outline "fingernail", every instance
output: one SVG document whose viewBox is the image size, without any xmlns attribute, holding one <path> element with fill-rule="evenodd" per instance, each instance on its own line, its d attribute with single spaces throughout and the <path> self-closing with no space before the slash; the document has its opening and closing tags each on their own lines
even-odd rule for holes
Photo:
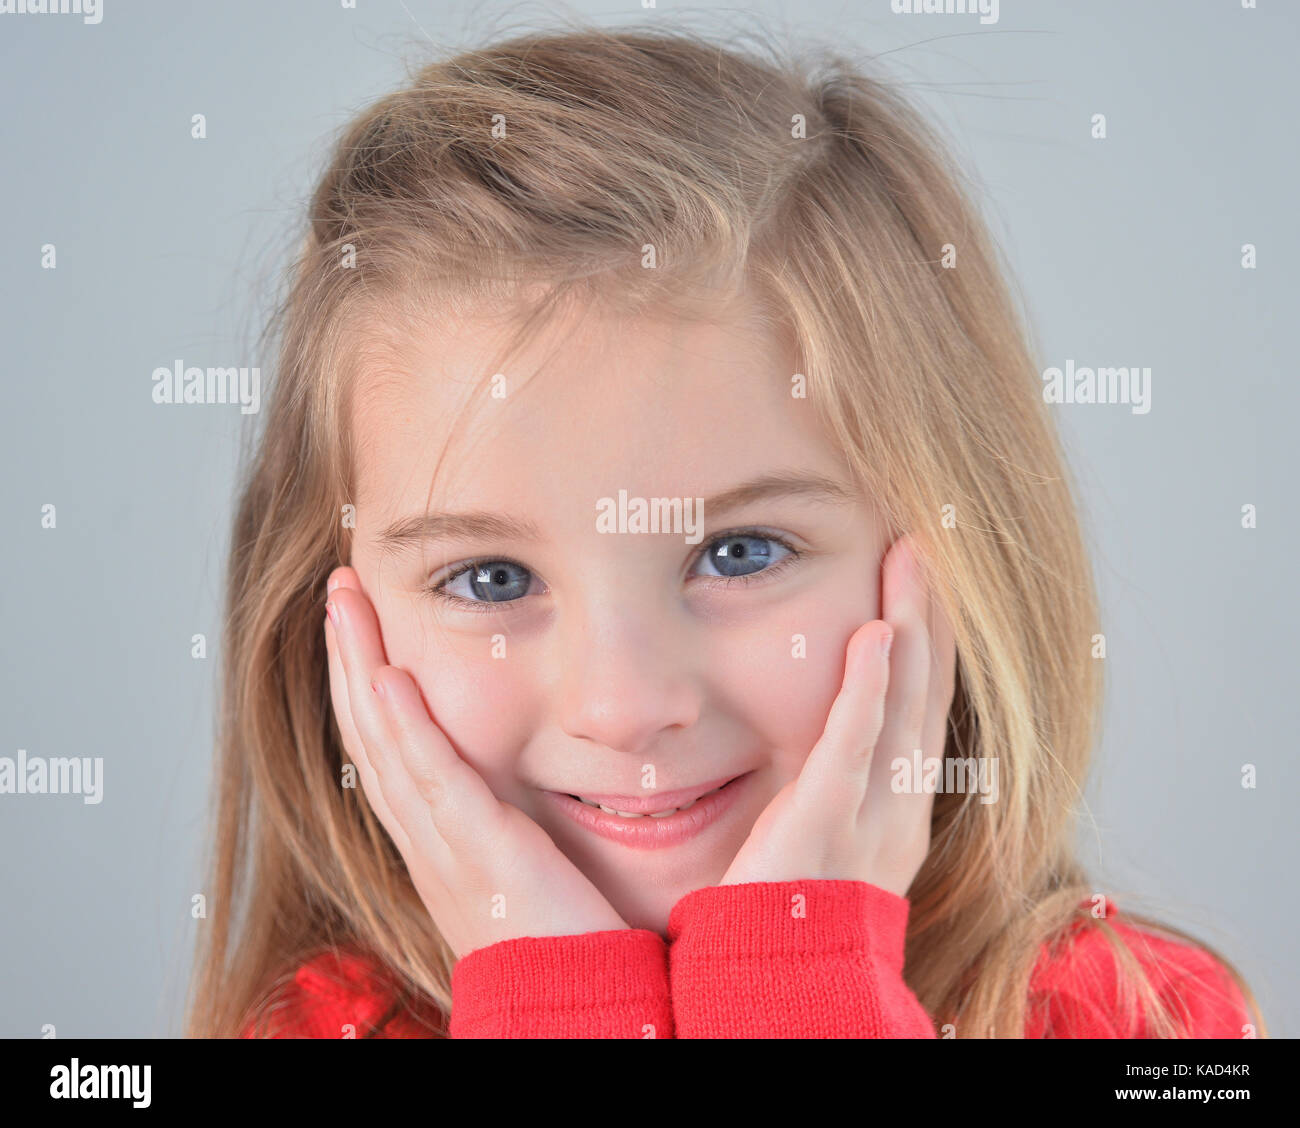
<svg viewBox="0 0 1300 1128">
<path fill-rule="evenodd" d="M 331 575 L 327 582 L 327 595 L 332 593 L 339 585 L 339 581 L 336 575 Z"/>
<path fill-rule="evenodd" d="M 880 643 L 882 657 L 888 658 L 892 645 L 894 635 L 892 629 L 885 631 L 882 637 Z"/>
<path fill-rule="evenodd" d="M 338 624 L 338 610 L 333 601 L 327 601 L 326 606 L 326 611 L 329 618 L 337 627 Z"/>
</svg>

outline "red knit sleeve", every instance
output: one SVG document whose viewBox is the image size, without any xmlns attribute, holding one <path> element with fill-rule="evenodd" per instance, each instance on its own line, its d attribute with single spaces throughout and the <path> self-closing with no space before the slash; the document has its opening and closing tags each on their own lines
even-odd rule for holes
<svg viewBox="0 0 1300 1128">
<path fill-rule="evenodd" d="M 1064 1038 L 1149 1038 L 1158 1034 L 1131 982 L 1126 981 L 1111 944 L 1099 928 L 1086 925 L 1076 928 L 1067 944 L 1056 947 L 1054 954 L 1043 953 L 1032 979 L 1025 1037 Z M 1110 905 L 1106 918 L 1140 963 L 1160 1001 L 1167 1006 L 1182 1038 L 1239 1038 L 1255 1033 L 1245 998 L 1226 968 L 1202 948 L 1132 926 L 1116 916 L 1116 909 Z"/>
<path fill-rule="evenodd" d="M 307 1038 L 386 1037 L 431 1037 L 445 1029 L 451 1038 L 534 1038 L 673 1037 L 673 1019 L 668 987 L 668 955 L 664 940 L 654 932 L 627 929 L 565 936 L 508 940 L 471 952 L 454 966 L 452 980 L 452 1014 L 448 1025 L 434 1006 L 411 1001 L 400 1007 L 396 978 L 362 955 L 344 951 L 323 954 L 303 964 L 254 1023 L 247 1025 L 242 1037 Z"/>
<path fill-rule="evenodd" d="M 903 979 L 904 943 L 909 905 L 904 898 L 865 882 L 810 880 L 708 887 L 685 895 L 671 911 L 669 929 L 672 1002 L 678 1037 L 867 1038 L 936 1037 L 933 1023 Z"/>
<path fill-rule="evenodd" d="M 661 936 L 648 930 L 622 929 L 554 937 L 506 940 L 472 952 L 460 959 L 453 970 L 451 1036 L 456 1038 L 673 1038 L 674 1020 L 669 992 L 667 947 Z"/>
</svg>

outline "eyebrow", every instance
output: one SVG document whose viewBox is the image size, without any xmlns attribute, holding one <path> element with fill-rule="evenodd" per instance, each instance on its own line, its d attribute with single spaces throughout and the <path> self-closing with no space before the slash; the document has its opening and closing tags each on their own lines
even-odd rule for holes
<svg viewBox="0 0 1300 1128">
<path fill-rule="evenodd" d="M 726 513 L 757 502 L 792 497 L 802 497 L 810 500 L 842 504 L 853 502 L 857 497 L 852 490 L 831 479 L 815 474 L 780 473 L 766 475 L 722 492 L 704 500 L 703 509 L 706 514 Z"/>
<path fill-rule="evenodd" d="M 396 521 L 379 535 L 378 544 L 384 551 L 398 551 L 411 545 L 431 540 L 446 539 L 494 539 L 532 541 L 540 539 L 540 531 L 537 525 L 530 521 L 511 518 L 487 512 L 467 512 L 463 513 L 432 513 L 418 514 Z"/>
<path fill-rule="evenodd" d="M 379 547 L 386 551 L 399 551 L 411 545 L 437 539 L 488 539 L 535 541 L 541 539 L 541 530 L 534 522 L 482 511 L 460 513 L 426 513 L 398 519 L 377 537 Z M 778 473 L 763 476 L 720 492 L 704 500 L 702 510 L 708 515 L 724 514 L 759 502 L 793 497 L 838 504 L 850 503 L 858 499 L 852 490 L 833 480 L 816 474 Z"/>
</svg>

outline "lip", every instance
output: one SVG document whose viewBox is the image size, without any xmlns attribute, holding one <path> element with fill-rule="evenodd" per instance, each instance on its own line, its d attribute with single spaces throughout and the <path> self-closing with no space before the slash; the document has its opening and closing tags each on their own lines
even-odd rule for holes
<svg viewBox="0 0 1300 1128">
<path fill-rule="evenodd" d="M 622 811 L 646 815 L 654 811 L 661 811 L 682 806 L 741 777 L 738 773 L 722 777 L 688 788 L 665 792 L 655 791 L 632 796 L 582 792 L 582 798 Z"/>
<path fill-rule="evenodd" d="M 746 789 L 751 772 L 672 792 L 656 792 L 647 797 L 584 795 L 584 798 L 621 810 L 642 814 L 638 819 L 609 814 L 560 792 L 547 791 L 543 793 L 558 809 L 580 826 L 604 838 L 637 849 L 648 850 L 672 847 L 694 838 L 719 819 L 731 808 Z M 663 818 L 650 818 L 648 812 L 668 809 L 690 801 L 694 798 L 698 800 L 688 809 Z M 722 788 L 709 795 L 704 794 Z"/>
</svg>

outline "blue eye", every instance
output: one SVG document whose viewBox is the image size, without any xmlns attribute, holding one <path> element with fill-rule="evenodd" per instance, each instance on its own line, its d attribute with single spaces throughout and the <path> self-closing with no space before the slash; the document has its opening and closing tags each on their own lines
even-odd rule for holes
<svg viewBox="0 0 1300 1128">
<path fill-rule="evenodd" d="M 791 555 L 791 550 L 774 538 L 750 534 L 731 534 L 712 541 L 700 556 L 696 568 L 704 567 L 703 571 L 692 570 L 692 574 L 709 575 L 724 577 L 740 577 L 757 573 Z"/>
<path fill-rule="evenodd" d="M 437 590 L 450 597 L 472 602 L 498 603 L 516 600 L 529 593 L 533 579 L 532 573 L 521 566 L 505 560 L 490 560 L 479 562 L 473 562 L 451 576 Z"/>
</svg>

